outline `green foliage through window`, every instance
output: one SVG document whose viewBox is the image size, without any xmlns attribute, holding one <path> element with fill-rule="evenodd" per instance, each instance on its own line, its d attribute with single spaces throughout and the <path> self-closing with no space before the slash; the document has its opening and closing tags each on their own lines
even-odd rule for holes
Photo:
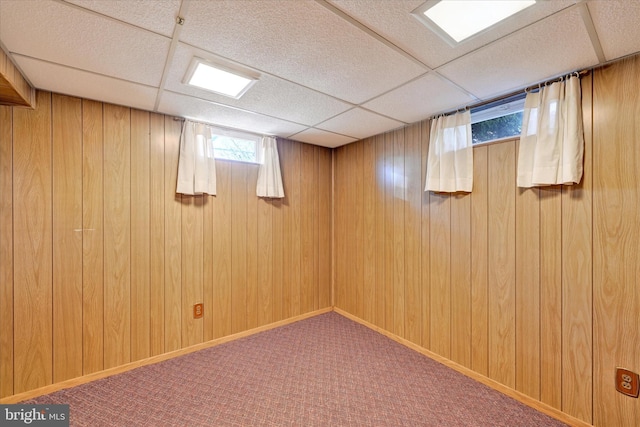
<svg viewBox="0 0 640 427">
<path fill-rule="evenodd" d="M 523 111 L 520 111 L 515 113 L 472 124 L 472 140 L 473 144 L 476 144 L 497 139 L 519 136 L 521 132 Z"/>
</svg>

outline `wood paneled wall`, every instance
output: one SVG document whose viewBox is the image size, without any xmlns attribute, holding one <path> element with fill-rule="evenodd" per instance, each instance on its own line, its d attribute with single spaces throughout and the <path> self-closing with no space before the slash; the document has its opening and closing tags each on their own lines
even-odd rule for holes
<svg viewBox="0 0 640 427">
<path fill-rule="evenodd" d="M 331 305 L 332 150 L 285 140 L 279 142 L 286 199 L 266 200 L 255 197 L 258 165 L 217 161 L 218 196 L 179 196 L 175 192 L 181 122 L 168 116 L 38 91 L 36 110 L 0 106 L 0 398 L 257 327 Z M 193 304 L 204 302 L 204 319 L 193 319 Z"/>
<path fill-rule="evenodd" d="M 584 177 L 579 185 L 524 189 L 516 188 L 517 139 L 474 148 L 474 192 L 450 195 L 423 192 L 429 132 L 427 121 L 339 148 L 335 153 L 335 306 L 488 377 L 596 426 L 640 426 L 640 402 L 614 391 L 614 370 L 617 365 L 640 371 L 640 150 L 640 55 L 582 77 L 585 148 Z"/>
<path fill-rule="evenodd" d="M 0 396 L 6 396 L 259 326 L 331 305 L 331 260 L 335 263 L 335 306 L 421 346 L 596 426 L 635 426 L 640 424 L 640 402 L 615 392 L 613 378 L 616 365 L 640 372 L 640 280 L 640 77 L 640 56 L 597 70 L 582 80 L 585 139 L 585 173 L 580 185 L 521 190 L 515 186 L 517 140 L 474 148 L 474 186 L 472 194 L 443 195 L 423 191 L 429 128 L 427 121 L 336 149 L 330 150 L 285 140 L 279 143 L 287 199 L 270 201 L 254 197 L 257 166 L 218 161 L 218 197 L 188 197 L 174 194 L 180 125 L 171 117 L 38 91 L 37 110 L 0 106 Z M 192 320 L 192 304 L 205 302 L 205 318 Z"/>
<path fill-rule="evenodd" d="M 616 366 L 626 367 L 640 373 L 640 119 L 640 54 L 634 57 L 603 69 L 595 75 L 593 104 L 594 176 L 593 182 L 594 248 L 593 268 L 594 338 L 594 352 L 597 356 L 594 361 L 594 417 L 602 425 L 614 425 L 635 426 L 640 425 L 640 400 L 627 397 L 614 391 L 612 369 Z"/>
</svg>

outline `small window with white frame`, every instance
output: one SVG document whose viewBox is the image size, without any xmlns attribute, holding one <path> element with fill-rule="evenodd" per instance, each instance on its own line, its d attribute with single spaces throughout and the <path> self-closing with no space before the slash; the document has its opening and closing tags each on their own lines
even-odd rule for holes
<svg viewBox="0 0 640 427">
<path fill-rule="evenodd" d="M 241 131 L 212 127 L 211 130 L 214 149 L 214 155 L 216 159 L 236 161 L 250 163 L 261 163 L 262 159 L 261 151 L 262 147 L 261 140 L 261 136 Z"/>
<path fill-rule="evenodd" d="M 521 132 L 523 111 L 524 110 L 525 92 L 508 98 L 475 108 L 471 109 L 472 137 L 473 145 L 482 144 L 502 139 L 510 138 L 519 136 Z"/>
</svg>

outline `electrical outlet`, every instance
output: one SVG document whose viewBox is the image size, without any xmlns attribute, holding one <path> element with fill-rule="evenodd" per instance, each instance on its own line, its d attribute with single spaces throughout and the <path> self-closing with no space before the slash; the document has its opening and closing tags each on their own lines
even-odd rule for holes
<svg viewBox="0 0 640 427">
<path fill-rule="evenodd" d="M 202 318 L 204 309 L 203 308 L 203 304 L 201 303 L 199 303 L 194 305 L 193 312 L 194 319 Z"/>
<path fill-rule="evenodd" d="M 616 368 L 616 374 L 615 378 L 616 390 L 621 393 L 631 397 L 637 398 L 639 394 L 639 375 L 629 370 L 622 368 Z"/>
</svg>

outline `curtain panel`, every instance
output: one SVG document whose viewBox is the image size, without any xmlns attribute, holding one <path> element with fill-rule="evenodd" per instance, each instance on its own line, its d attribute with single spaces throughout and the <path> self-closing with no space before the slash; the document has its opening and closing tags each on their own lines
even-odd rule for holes
<svg viewBox="0 0 640 427">
<path fill-rule="evenodd" d="M 256 192 L 258 197 L 271 198 L 285 198 L 282 179 L 276 138 L 272 137 L 263 137 L 261 141 L 262 147 L 262 154 L 263 158 L 259 168 Z"/>
<path fill-rule="evenodd" d="M 473 159 L 470 111 L 447 116 L 439 117 L 431 121 L 430 141 L 427 164 L 427 173 L 425 191 L 446 192 L 471 192 L 473 184 Z"/>
<path fill-rule="evenodd" d="M 216 195 L 216 174 L 214 152 L 211 128 L 206 125 L 185 120 L 182 129 L 180 140 L 180 147 L 176 193 L 191 195 L 207 194 Z"/>
<path fill-rule="evenodd" d="M 517 186 L 525 188 L 550 185 L 580 183 L 583 171 L 584 144 L 581 102 L 580 79 L 574 75 L 563 80 L 544 87 L 539 92 L 527 94 L 523 116 L 522 130 L 519 148 Z"/>
</svg>

